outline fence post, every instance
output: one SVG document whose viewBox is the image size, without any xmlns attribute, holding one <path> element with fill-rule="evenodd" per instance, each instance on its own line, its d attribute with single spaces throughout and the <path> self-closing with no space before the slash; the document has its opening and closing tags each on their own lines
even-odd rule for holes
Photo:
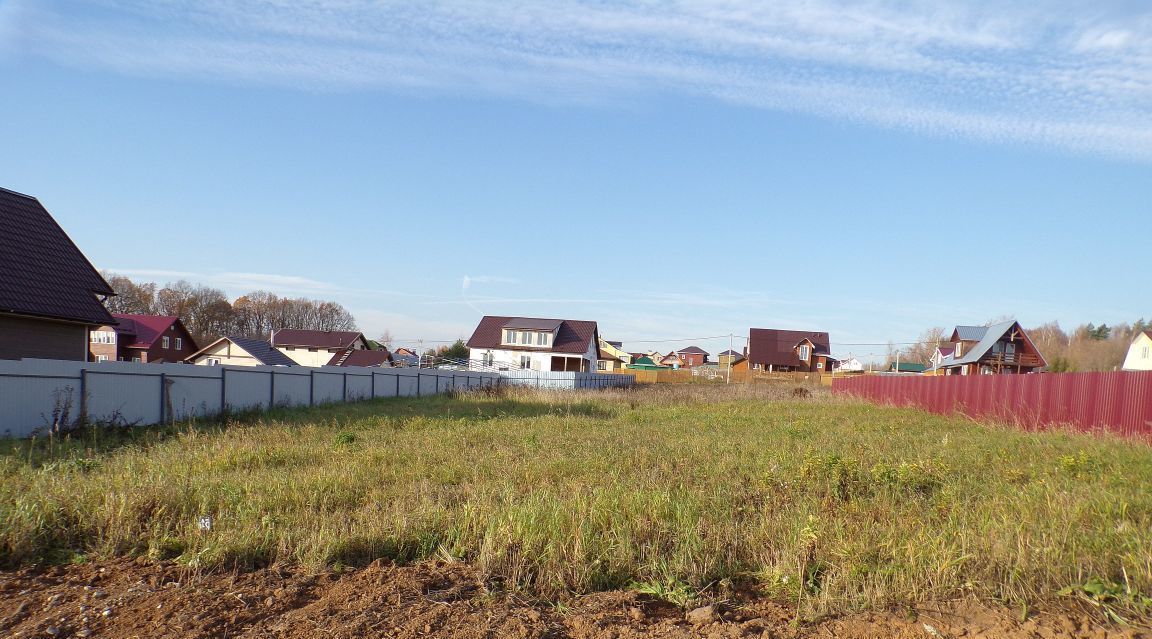
<svg viewBox="0 0 1152 639">
<path fill-rule="evenodd" d="M 342 402 L 347 402 L 347 374 L 346 370 L 343 374 L 342 385 L 343 383 L 342 392 Z"/>
<path fill-rule="evenodd" d="M 226 377 L 227 369 L 221 366 L 220 371 L 221 390 L 220 393 L 220 414 L 223 415 L 226 411 Z"/>
<path fill-rule="evenodd" d="M 166 390 L 166 373 L 161 373 L 159 377 L 160 387 L 160 408 L 159 412 L 160 418 L 159 423 L 163 424 L 167 421 L 165 420 L 166 404 L 165 398 Z"/>
<path fill-rule="evenodd" d="M 310 407 L 314 406 L 314 374 L 315 372 L 313 368 L 312 370 L 309 370 L 309 405 Z"/>
<path fill-rule="evenodd" d="M 270 386 L 269 407 L 270 411 L 275 405 L 275 369 L 270 370 Z"/>
<path fill-rule="evenodd" d="M 81 368 L 80 373 L 80 383 L 79 387 L 80 397 L 80 411 L 79 418 L 82 424 L 86 424 L 88 420 L 87 380 L 87 368 Z"/>
<path fill-rule="evenodd" d="M 398 397 L 400 396 L 400 376 L 401 375 L 397 374 L 393 377 L 395 377 L 396 387 L 396 391 L 395 396 Z"/>
<path fill-rule="evenodd" d="M 374 399 L 376 398 L 376 372 L 371 370 L 371 398 Z"/>
</svg>

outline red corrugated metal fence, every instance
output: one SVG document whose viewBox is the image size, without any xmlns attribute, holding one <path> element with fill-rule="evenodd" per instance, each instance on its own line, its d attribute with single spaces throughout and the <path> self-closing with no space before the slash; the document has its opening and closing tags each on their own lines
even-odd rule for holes
<svg viewBox="0 0 1152 639">
<path fill-rule="evenodd" d="M 1083 431 L 1103 430 L 1127 436 L 1149 437 L 1152 433 L 1152 372 L 1089 372 L 1082 373 L 958 376 L 886 376 L 874 375 L 834 379 L 832 389 L 835 394 L 855 396 L 872 401 L 900 406 L 914 406 L 939 414 L 960 413 L 974 418 L 1009 423 L 1028 429 L 1067 425 Z"/>
</svg>

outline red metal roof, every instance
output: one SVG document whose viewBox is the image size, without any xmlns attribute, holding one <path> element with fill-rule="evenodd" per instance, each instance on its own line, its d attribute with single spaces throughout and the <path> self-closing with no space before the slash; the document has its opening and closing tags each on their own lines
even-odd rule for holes
<svg viewBox="0 0 1152 639">
<path fill-rule="evenodd" d="M 340 359 L 344 357 L 347 351 L 338 352 L 334 356 L 327 364 L 331 366 L 338 365 L 347 367 L 351 366 L 366 367 L 378 367 L 388 364 L 391 360 L 391 353 L 386 350 L 375 350 L 354 349 L 348 355 L 341 364 Z"/>
<path fill-rule="evenodd" d="M 281 329 L 274 332 L 272 342 L 273 347 L 288 346 L 326 348 L 349 348 L 359 339 L 364 339 L 362 332 L 350 331 L 327 331 L 296 329 Z"/>
<path fill-rule="evenodd" d="M 795 351 L 796 346 L 803 340 L 808 339 L 813 343 L 815 354 L 827 355 L 830 351 L 829 333 L 821 332 L 751 328 L 749 334 L 749 345 L 747 358 L 751 364 L 779 366 L 799 366 L 800 363 Z"/>
<path fill-rule="evenodd" d="M 112 314 L 120 324 L 114 327 L 117 334 L 126 338 L 122 343 L 125 347 L 134 348 L 151 348 L 157 339 L 161 336 L 175 323 L 179 321 L 178 316 L 160 316 L 125 314 Z"/>
<path fill-rule="evenodd" d="M 91 325 L 107 325 L 115 322 L 96 295 L 111 295 L 115 292 L 90 263 L 39 201 L 32 197 L 0 188 L 0 312 L 80 322 Z"/>
<path fill-rule="evenodd" d="M 506 316 L 484 316 L 466 344 L 471 348 L 482 348 L 583 354 L 588 352 L 598 338 L 597 324 L 593 321 L 567 320 L 555 320 L 540 318 L 514 318 Z M 556 331 L 552 347 L 544 348 L 502 344 L 502 332 L 506 323 L 513 319 L 543 322 L 559 322 L 559 327 Z"/>
</svg>

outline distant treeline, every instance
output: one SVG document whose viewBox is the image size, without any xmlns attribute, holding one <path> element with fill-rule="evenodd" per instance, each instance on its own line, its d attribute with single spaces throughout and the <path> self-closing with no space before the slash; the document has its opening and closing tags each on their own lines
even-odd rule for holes
<svg viewBox="0 0 1152 639">
<path fill-rule="evenodd" d="M 136 282 L 127 277 L 105 273 L 105 277 L 117 294 L 107 300 L 106 307 L 112 313 L 178 315 L 200 345 L 204 345 L 210 340 L 226 335 L 267 339 L 271 330 L 285 328 L 323 330 L 358 330 L 353 315 L 339 303 L 314 299 L 281 297 L 266 291 L 255 291 L 232 300 L 221 290 L 181 280 L 161 287 L 152 282 Z"/>
</svg>

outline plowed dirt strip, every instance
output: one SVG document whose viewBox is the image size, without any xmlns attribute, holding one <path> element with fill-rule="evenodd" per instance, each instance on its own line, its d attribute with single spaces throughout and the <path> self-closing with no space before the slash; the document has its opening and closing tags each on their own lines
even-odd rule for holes
<svg viewBox="0 0 1152 639">
<path fill-rule="evenodd" d="M 543 606 L 491 592 L 472 568 L 461 564 L 428 563 L 401 567 L 382 562 L 357 570 L 315 575 L 293 568 L 274 568 L 249 573 L 196 575 L 176 565 L 118 559 L 110 562 L 0 573 L 0 637 L 203 638 L 269 637 L 289 639 L 385 637 L 404 639 L 421 637 L 564 638 L 811 637 L 884 638 L 1084 638 L 1099 639 L 1152 637 L 1141 629 L 1101 625 L 1102 620 L 1077 612 L 1048 612 L 1020 621 L 1019 614 L 964 602 L 921 606 L 914 614 L 867 613 L 794 626 L 790 609 L 759 599 L 736 600 L 687 613 L 675 607 L 632 592 L 606 592 L 578 598 L 563 606 Z"/>
</svg>

